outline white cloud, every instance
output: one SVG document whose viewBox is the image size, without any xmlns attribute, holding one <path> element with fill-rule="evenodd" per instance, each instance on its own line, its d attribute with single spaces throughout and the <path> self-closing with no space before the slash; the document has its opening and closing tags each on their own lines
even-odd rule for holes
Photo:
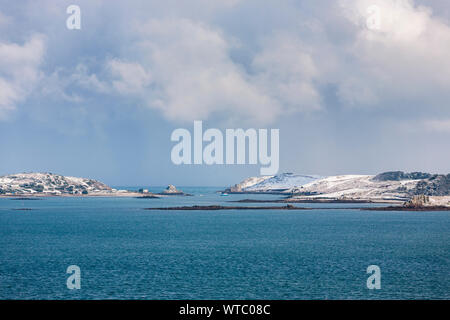
<svg viewBox="0 0 450 320">
<path fill-rule="evenodd" d="M 112 59 L 107 62 L 107 70 L 118 80 L 112 80 L 112 85 L 119 93 L 126 94 L 141 93 L 151 82 L 151 76 L 140 64 L 127 62 L 116 59 Z"/>
<path fill-rule="evenodd" d="M 435 16 L 429 8 L 414 5 L 412 0 L 341 0 L 337 11 L 333 6 L 317 5 L 323 9 L 319 16 L 298 17 L 306 21 L 279 21 L 279 15 L 271 16 L 267 7 L 267 23 L 275 25 L 268 34 L 258 29 L 257 17 L 250 21 L 248 31 L 227 26 L 224 12 L 231 16 L 234 11 L 241 12 L 237 19 L 247 16 L 247 11 L 239 11 L 241 1 L 224 1 L 216 2 L 197 15 L 191 13 L 209 2 L 205 0 L 197 0 L 194 7 L 178 8 L 169 19 L 162 9 L 151 18 L 138 14 L 134 5 L 123 17 L 131 28 L 126 30 L 111 29 L 118 40 L 108 50 L 109 56 L 84 56 L 75 68 L 62 65 L 46 76 L 48 81 L 42 85 L 43 92 L 72 101 L 82 101 L 88 89 L 93 94 L 121 95 L 125 98 L 137 98 L 143 104 L 158 110 L 169 120 L 188 121 L 213 117 L 259 123 L 269 123 L 286 113 L 320 112 L 327 109 L 324 87 L 333 89 L 340 105 L 355 107 L 387 107 L 421 105 L 431 108 L 442 107 L 450 97 L 448 86 L 450 79 L 450 27 Z M 39 73 L 44 48 L 42 38 L 36 37 L 22 45 L 1 43 L 2 49 L 9 58 L 0 61 L 0 109 L 4 111 L 13 109 L 33 88 Z M 370 30 L 366 26 L 367 8 L 373 4 L 380 8 L 380 30 Z M 122 14 L 114 15 L 120 27 Z M 26 50 L 35 51 L 35 57 L 25 54 Z M 171 2 L 163 7 L 167 9 L 176 3 Z M 119 11 L 122 6 L 116 5 L 111 8 Z M 246 42 L 247 37 L 252 37 L 252 44 Z M 248 26 L 244 22 L 241 26 L 244 30 Z M 95 64 L 83 63 L 96 60 Z M 43 45 L 39 51 L 39 40 Z M 158 5 L 152 4 L 156 11 Z"/>
<path fill-rule="evenodd" d="M 7 112 L 15 109 L 18 103 L 25 100 L 27 96 L 31 92 L 41 76 L 40 67 L 45 51 L 45 45 L 43 36 L 39 35 L 35 35 L 22 45 L 14 43 L 8 43 L 4 42 L 0 43 L 0 118 L 6 118 Z"/>
<path fill-rule="evenodd" d="M 111 90 L 107 84 L 98 79 L 97 75 L 89 72 L 89 68 L 84 64 L 81 63 L 76 66 L 70 77 L 70 83 L 75 83 L 85 89 L 90 89 L 100 93 L 110 93 Z"/>
<path fill-rule="evenodd" d="M 353 61 L 351 65 L 345 64 L 345 69 L 339 71 L 337 82 L 339 87 L 340 97 L 346 104 L 358 106 L 392 104 L 400 102 L 406 103 L 411 101 L 418 104 L 425 104 L 429 107 L 437 104 L 441 104 L 450 97 L 449 82 L 450 84 L 450 61 L 448 57 L 450 50 L 450 27 L 434 16 L 429 8 L 414 5 L 413 1 L 403 0 L 364 0 L 360 1 L 352 0 L 341 1 L 343 13 L 356 26 L 356 34 L 351 47 L 337 49 Z M 367 8 L 372 5 L 378 6 L 380 14 L 380 27 L 377 31 L 366 28 Z"/>
<path fill-rule="evenodd" d="M 321 110 L 322 106 L 320 94 L 316 86 L 315 80 L 321 76 L 320 71 L 315 62 L 313 57 L 312 49 L 302 43 L 298 37 L 286 34 L 277 34 L 267 38 L 264 43 L 263 50 L 256 55 L 252 65 L 256 73 L 255 80 L 261 88 L 261 91 L 269 93 L 283 108 L 285 112 Z"/>
<path fill-rule="evenodd" d="M 149 107 L 160 109 L 167 118 L 178 121 L 191 121 L 197 119 L 205 119 L 214 114 L 221 114 L 232 118 L 262 122 L 268 122 L 280 112 L 280 105 L 256 85 L 252 83 L 251 79 L 230 57 L 231 41 L 227 40 L 221 32 L 205 24 L 195 22 L 185 19 L 165 19 L 161 20 L 151 20 L 138 28 L 141 38 L 135 46 L 139 56 L 138 62 L 125 64 L 115 61 L 112 69 L 121 78 L 113 83 L 120 92 L 144 91 Z M 135 82 L 131 84 L 131 79 L 137 75 Z M 152 88 L 147 88 L 151 80 Z"/>
<path fill-rule="evenodd" d="M 260 48 L 252 53 L 249 65 L 243 67 L 233 60 L 230 53 L 237 41 L 224 32 L 207 24 L 186 19 L 153 19 L 138 27 L 139 41 L 132 48 L 138 52 L 134 65 L 123 65 L 114 86 L 121 93 L 146 92 L 147 105 L 160 109 L 166 117 L 172 120 L 183 120 L 204 119 L 216 114 L 264 123 L 274 121 L 280 114 L 325 110 L 323 86 L 331 84 L 336 88 L 336 94 L 342 105 L 350 107 L 408 107 L 412 104 L 439 108 L 449 98 L 450 64 L 448 57 L 450 50 L 450 27 L 432 15 L 431 10 L 425 7 L 416 7 L 412 1 L 364 0 L 344 0 L 340 2 L 340 11 L 327 13 L 343 17 L 353 24 L 349 40 L 344 44 L 330 39 L 326 28 L 318 26 L 310 37 L 302 37 L 301 32 L 296 34 L 296 28 L 259 36 Z M 367 8 L 372 5 L 380 7 L 380 30 L 368 30 L 366 23 L 368 15 Z M 124 73 L 136 74 L 135 79 Z M 325 25 L 328 21 L 314 22 Z M 138 83 L 130 83 L 131 79 Z"/>
<path fill-rule="evenodd" d="M 314 82 L 320 75 L 309 48 L 296 37 L 282 34 L 275 34 L 263 41 L 263 48 L 253 59 L 250 72 L 231 59 L 230 51 L 237 42 L 211 26 L 185 19 L 154 19 L 136 28 L 140 39 L 133 46 L 135 61 L 131 62 L 117 59 L 107 61 L 107 69 L 110 75 L 108 81 L 116 92 L 145 99 L 148 106 L 159 109 L 168 119 L 178 121 L 191 121 L 197 119 L 205 119 L 214 115 L 220 115 L 229 120 L 245 122 L 268 123 L 273 122 L 280 114 L 288 112 L 321 110 L 321 96 Z"/>
</svg>

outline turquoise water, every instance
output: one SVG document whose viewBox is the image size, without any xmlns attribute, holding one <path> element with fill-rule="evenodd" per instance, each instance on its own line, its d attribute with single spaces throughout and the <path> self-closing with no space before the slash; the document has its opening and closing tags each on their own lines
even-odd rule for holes
<svg viewBox="0 0 450 320">
<path fill-rule="evenodd" d="M 275 210 L 259 211 L 147 211 L 142 208 L 200 204 L 230 204 L 225 201 L 249 198 L 278 198 L 277 196 L 233 195 L 224 198 L 213 192 L 221 188 L 181 188 L 187 192 L 195 193 L 193 197 L 171 197 L 163 199 L 107 198 L 50 198 L 35 201 L 0 199 L 0 298 L 5 299 L 450 299 L 450 212 L 376 212 L 351 209 L 362 205 L 312 204 L 300 204 L 309 207 L 347 208 L 342 210 L 280 211 Z M 366 267 L 373 264 L 381 267 L 381 290 L 368 290 L 366 286 Z M 81 269 L 81 290 L 69 290 L 66 286 L 66 267 L 77 264 Z M 29 211 L 12 210 L 21 208 L 34 209 Z"/>
</svg>

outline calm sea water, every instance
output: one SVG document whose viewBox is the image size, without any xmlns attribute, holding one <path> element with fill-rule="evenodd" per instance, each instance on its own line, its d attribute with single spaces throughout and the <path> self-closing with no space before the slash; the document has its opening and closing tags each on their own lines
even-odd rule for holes
<svg viewBox="0 0 450 320">
<path fill-rule="evenodd" d="M 221 188 L 183 188 L 188 192 L 194 193 L 194 197 L 171 197 L 164 199 L 107 198 L 50 198 L 34 201 L 0 199 L 0 298 L 5 299 L 450 299 L 450 212 L 373 212 L 350 209 L 358 205 L 331 205 L 304 204 L 311 207 L 347 208 L 339 210 L 283 211 L 279 210 L 257 211 L 145 211 L 144 207 L 222 203 L 230 205 L 226 201 L 247 198 L 277 198 L 276 196 L 234 195 L 222 197 L 213 192 Z M 81 290 L 69 290 L 66 286 L 66 267 L 77 264 L 81 269 Z M 368 290 L 366 268 L 373 264 L 381 267 L 381 290 Z M 29 211 L 13 210 L 24 208 L 34 209 Z"/>
</svg>

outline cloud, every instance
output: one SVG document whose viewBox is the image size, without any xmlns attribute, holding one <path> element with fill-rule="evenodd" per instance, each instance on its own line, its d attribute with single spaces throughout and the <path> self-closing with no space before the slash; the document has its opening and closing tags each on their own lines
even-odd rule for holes
<svg viewBox="0 0 450 320">
<path fill-rule="evenodd" d="M 428 120 L 424 121 L 424 125 L 427 130 L 436 132 L 441 133 L 450 133 L 450 119 L 443 119 L 441 120 Z"/>
<path fill-rule="evenodd" d="M 78 35 L 85 36 L 89 31 L 89 38 L 83 43 L 87 48 L 73 64 L 66 61 L 73 56 L 59 57 L 46 76 L 46 81 L 39 87 L 44 98 L 51 96 L 74 102 L 99 98 L 96 94 L 128 99 L 157 110 L 168 120 L 179 122 L 213 118 L 248 123 L 273 123 L 283 115 L 303 114 L 312 112 L 325 113 L 333 109 L 351 108 L 371 112 L 377 109 L 400 108 L 414 110 L 426 107 L 432 109 L 444 109 L 449 98 L 450 62 L 447 58 L 450 47 L 450 28 L 447 23 L 436 16 L 429 7 L 415 5 L 413 1 L 363 0 L 340 0 L 338 5 L 304 4 L 301 11 L 296 4 L 287 4 L 280 8 L 284 13 L 274 13 L 269 4 L 265 4 L 266 20 L 248 16 L 252 3 L 220 1 L 210 5 L 200 13 L 198 9 L 210 2 L 198 0 L 191 6 L 172 8 L 174 1 L 162 7 L 152 3 L 145 5 L 153 9 L 150 17 L 140 14 L 139 8 L 131 4 L 128 12 L 122 14 L 124 8 L 117 3 L 106 10 L 100 6 L 83 4 L 86 20 L 98 10 L 104 10 L 106 22 L 112 16 L 116 23 L 109 29 L 102 30 L 102 37 L 115 40 L 100 43 L 102 54 L 94 55 L 100 50 L 91 42 L 102 41 L 87 29 Z M 25 99 L 35 86 L 43 54 L 37 47 L 35 58 L 28 57 L 22 65 L 32 77 L 9 74 L 17 63 L 0 62 L 0 77 L 1 81 L 0 106 L 3 114 Z M 380 29 L 372 30 L 367 27 L 368 7 L 376 5 L 380 10 Z M 6 43 L 1 48 L 29 50 L 31 46 L 38 46 L 39 36 L 21 45 Z M 249 21 L 240 21 L 239 28 L 228 25 L 227 19 L 234 21 L 245 18 Z M 59 46 L 64 34 L 51 43 L 52 47 Z M 298 17 L 286 13 L 287 11 L 299 13 Z M 83 23 L 88 28 L 92 23 L 88 20 Z M 123 30 L 124 20 L 129 28 Z"/>
<path fill-rule="evenodd" d="M 113 80 L 112 85 L 119 93 L 126 94 L 141 93 L 151 82 L 151 76 L 140 64 L 127 62 L 116 59 L 112 59 L 107 62 L 107 70 L 111 73 L 113 77 L 117 77 L 118 80 Z"/>
<path fill-rule="evenodd" d="M 0 118 L 5 118 L 9 112 L 15 109 L 17 104 L 25 100 L 32 91 L 41 76 L 40 66 L 45 52 L 45 41 L 42 35 L 36 34 L 22 45 L 15 43 L 0 42 Z"/>
<path fill-rule="evenodd" d="M 279 113 L 280 105 L 256 85 L 248 74 L 231 59 L 230 52 L 233 41 L 226 38 L 220 31 L 208 25 L 186 19 L 153 19 L 138 27 L 137 31 L 141 37 L 135 46 L 139 59 L 132 63 L 126 63 L 115 60 L 109 62 L 110 70 L 119 78 L 113 82 L 114 87 L 121 93 L 134 93 L 138 92 L 146 98 L 148 107 L 159 109 L 168 119 L 178 121 L 191 121 L 197 119 L 205 119 L 213 115 L 221 114 L 238 119 L 251 120 L 258 122 L 267 122 Z"/>
<path fill-rule="evenodd" d="M 313 49 L 304 44 L 298 37 L 287 34 L 277 34 L 269 37 L 263 41 L 263 48 L 261 52 L 257 53 L 252 62 L 252 66 L 256 74 L 254 80 L 261 89 L 261 91 L 266 92 L 283 107 L 284 112 L 311 111 L 321 110 L 322 106 L 321 96 L 315 81 L 321 76 L 320 71 L 313 56 Z"/>
<path fill-rule="evenodd" d="M 430 108 L 441 108 L 450 97 L 448 86 L 450 79 L 450 62 L 447 58 L 450 47 L 450 27 L 434 16 L 429 8 L 415 5 L 412 1 L 362 0 L 342 0 L 337 12 L 326 12 L 330 16 L 336 16 L 348 23 L 339 25 L 346 33 L 346 42 L 338 41 L 330 36 L 326 21 L 313 20 L 302 25 L 257 36 L 258 48 L 248 48 L 250 55 L 246 64 L 232 58 L 232 51 L 246 45 L 221 29 L 206 23 L 179 18 L 167 19 L 153 19 L 137 27 L 139 40 L 132 45 L 138 56 L 131 65 L 124 65 L 115 83 L 117 91 L 129 94 L 146 91 L 145 97 L 149 106 L 160 110 L 169 120 L 184 121 L 213 117 L 217 115 L 265 123 L 273 122 L 282 114 L 322 111 L 326 109 L 324 88 L 331 85 L 336 91 L 337 103 L 345 107 L 356 108 L 413 108 L 425 105 Z M 380 9 L 380 29 L 372 30 L 367 27 L 368 8 L 374 4 Z M 136 75 L 136 79 L 126 75 L 125 66 Z M 138 82 L 133 85 L 131 79 Z"/>
<path fill-rule="evenodd" d="M 89 73 L 89 69 L 88 66 L 80 62 L 73 71 L 69 77 L 69 82 L 78 85 L 83 88 L 92 90 L 96 92 L 103 93 L 111 93 L 110 87 L 105 83 L 98 79 L 97 75 L 93 73 Z"/>
<path fill-rule="evenodd" d="M 448 56 L 450 49 L 450 27 L 442 21 L 432 15 L 431 9 L 421 6 L 415 6 L 412 1 L 365 0 L 361 1 L 348 0 L 340 2 L 343 14 L 355 27 L 355 32 L 352 44 L 347 48 L 338 48 L 342 55 L 352 62 L 352 65 L 344 64 L 346 70 L 339 70 L 337 82 L 339 89 L 339 96 L 343 102 L 351 106 L 366 106 L 405 105 L 409 103 L 420 104 L 425 104 L 429 107 L 443 104 L 450 96 L 448 85 L 450 81 L 450 63 Z M 366 24 L 369 15 L 367 9 L 375 5 L 379 10 L 379 29 L 369 29 Z"/>
<path fill-rule="evenodd" d="M 319 76 L 319 71 L 311 55 L 310 49 L 297 38 L 282 34 L 276 34 L 261 41 L 263 49 L 253 56 L 251 65 L 245 68 L 231 58 L 231 50 L 240 44 L 236 39 L 228 37 L 220 30 L 209 25 L 186 19 L 153 19 L 136 27 L 139 40 L 133 44 L 134 55 L 138 57 L 132 62 L 116 58 L 110 60 L 105 64 L 109 75 L 103 82 L 108 82 L 115 92 L 127 96 L 134 96 L 144 100 L 149 107 L 159 109 L 166 118 L 179 122 L 219 116 L 235 122 L 271 123 L 282 114 L 303 111 L 313 111 L 322 109 L 321 95 L 314 82 Z"/>
</svg>

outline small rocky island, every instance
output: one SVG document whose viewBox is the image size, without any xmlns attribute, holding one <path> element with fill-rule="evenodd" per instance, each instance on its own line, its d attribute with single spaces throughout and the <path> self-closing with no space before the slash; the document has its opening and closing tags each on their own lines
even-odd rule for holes
<svg viewBox="0 0 450 320">
<path fill-rule="evenodd" d="M 157 194 L 160 195 L 172 196 L 176 195 L 187 196 L 192 196 L 191 194 L 185 193 L 182 191 L 177 189 L 175 186 L 170 184 L 163 192 Z"/>
</svg>

